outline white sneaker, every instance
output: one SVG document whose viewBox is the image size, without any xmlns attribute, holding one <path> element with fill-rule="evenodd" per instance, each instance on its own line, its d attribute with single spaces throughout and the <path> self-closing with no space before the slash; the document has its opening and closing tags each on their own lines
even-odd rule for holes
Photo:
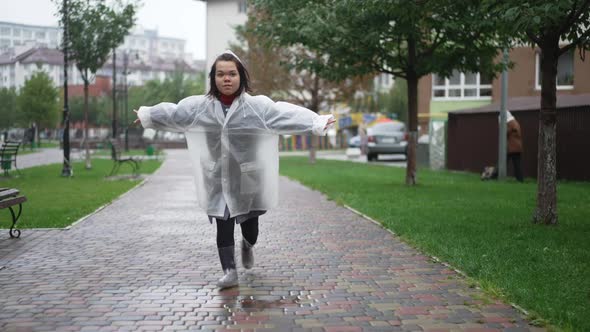
<svg viewBox="0 0 590 332">
<path fill-rule="evenodd" d="M 217 286 L 221 289 L 233 287 L 238 285 L 238 277 L 237 270 L 235 269 L 229 269 L 225 271 L 225 275 L 217 281 Z"/>
</svg>

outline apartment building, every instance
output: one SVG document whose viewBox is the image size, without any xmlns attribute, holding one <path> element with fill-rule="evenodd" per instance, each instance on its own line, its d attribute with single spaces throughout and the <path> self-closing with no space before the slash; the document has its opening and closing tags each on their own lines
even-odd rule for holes
<svg viewBox="0 0 590 332">
<path fill-rule="evenodd" d="M 471 109 L 499 102 L 501 98 L 501 74 L 494 78 L 477 73 L 463 73 L 456 70 L 451 77 L 446 78 L 433 74 L 422 78 L 419 83 L 419 120 L 423 132 L 428 130 L 431 121 L 446 121 L 448 111 L 456 111 L 464 109 Z M 528 46 L 514 47 L 509 52 L 509 59 L 515 64 L 508 72 L 508 98 L 519 97 L 539 97 L 541 92 L 540 49 Z M 580 58 L 578 49 L 563 54 L 558 60 L 557 89 L 557 95 L 577 95 L 590 93 L 590 61 L 584 61 Z"/>
<path fill-rule="evenodd" d="M 62 35 L 62 29 L 57 27 L 28 25 L 6 22 L 0 22 L 0 87 L 13 87 L 20 88 L 24 83 L 35 71 L 42 70 L 46 72 L 57 86 L 63 85 L 63 56 L 60 50 Z M 152 30 L 135 27 L 130 35 L 126 37 L 124 43 L 116 49 L 118 58 L 117 65 L 118 71 L 123 71 L 124 57 L 127 57 L 128 85 L 142 85 L 147 81 L 154 79 L 162 80 L 177 70 L 181 70 L 190 75 L 194 75 L 204 67 L 204 63 L 192 60 L 192 55 L 185 52 L 186 41 L 182 39 L 159 36 L 157 30 Z M 68 83 L 78 85 L 83 83 L 80 73 L 72 63 L 68 71 Z M 112 64 L 110 59 L 96 74 L 100 76 L 112 76 Z"/>
<path fill-rule="evenodd" d="M 9 49 L 9 48 L 16 47 L 29 43 L 38 44 L 36 45 L 52 48 L 58 48 L 61 42 L 62 36 L 62 31 L 59 27 L 42 26 L 30 25 L 6 22 L 0 22 L 0 53 Z"/>
<path fill-rule="evenodd" d="M 125 38 L 124 42 L 117 50 L 137 53 L 143 59 L 147 60 L 156 58 L 173 59 L 184 59 L 192 62 L 192 55 L 186 54 L 185 49 L 186 41 L 183 39 L 160 36 L 157 30 L 151 29 L 145 29 L 140 26 L 136 26 L 129 35 Z M 40 47 L 44 47 L 56 49 L 61 46 L 62 36 L 62 30 L 60 27 L 48 26 L 38 26 L 7 22 L 0 21 L 0 52 L 7 51 L 8 49 L 28 44 L 32 44 Z"/>
<path fill-rule="evenodd" d="M 20 89 L 24 84 L 36 71 L 45 71 L 57 87 L 61 87 L 64 81 L 63 64 L 63 55 L 60 50 L 43 47 L 34 47 L 20 46 L 0 55 L 0 88 L 9 88 L 13 87 Z M 145 62 L 138 57 L 130 56 L 128 52 L 128 59 L 126 67 L 128 85 L 142 85 L 151 80 L 162 80 L 172 75 L 176 71 L 181 71 L 189 76 L 196 76 L 199 70 L 182 59 L 171 60 L 155 59 L 150 62 Z M 68 85 L 82 85 L 83 81 L 80 73 L 74 64 L 70 64 L 68 71 Z M 97 71 L 97 76 L 112 77 L 112 63 L 110 59 L 102 68 Z M 118 76 L 120 81 L 125 66 L 122 54 L 117 63 Z"/>
</svg>

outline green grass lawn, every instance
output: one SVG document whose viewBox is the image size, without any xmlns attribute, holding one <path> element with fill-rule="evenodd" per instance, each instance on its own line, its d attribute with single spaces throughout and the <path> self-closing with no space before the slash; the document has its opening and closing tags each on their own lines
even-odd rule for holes
<svg viewBox="0 0 590 332">
<path fill-rule="evenodd" d="M 418 185 L 411 187 L 405 186 L 405 169 L 400 168 L 335 161 L 318 160 L 315 166 L 310 165 L 307 157 L 281 157 L 280 173 L 324 193 L 338 203 L 345 204 L 375 219 L 423 252 L 440 258 L 474 278 L 489 293 L 520 305 L 531 313 L 531 319 L 539 317 L 562 329 L 578 331 L 590 331 L 590 183 L 559 183 L 558 188 L 558 202 L 559 226 L 544 226 L 531 224 L 532 215 L 536 201 L 536 182 L 528 178 L 524 185 L 513 180 L 481 182 L 478 174 L 418 170 Z"/>
<path fill-rule="evenodd" d="M 121 156 L 147 156 L 146 149 L 129 149 L 129 151 L 124 151 L 122 148 L 121 152 Z M 95 150 L 93 153 L 94 156 L 111 156 L 111 152 L 110 148 L 108 149 L 103 149 Z M 162 153 L 162 152 L 158 153 L 161 157 Z"/>
<path fill-rule="evenodd" d="M 82 162 L 74 163 L 74 175 L 71 179 L 61 177 L 62 164 L 57 164 L 21 169 L 22 176 L 6 178 L 0 177 L 0 187 L 10 187 L 19 189 L 29 200 L 23 204 L 23 213 L 17 225 L 20 228 L 59 228 L 67 226 L 121 195 L 138 184 L 142 180 L 106 180 L 105 176 L 110 172 L 113 162 L 107 159 L 92 159 L 92 170 L 86 170 Z M 140 173 L 153 173 L 160 165 L 162 161 L 148 160 L 141 163 Z M 0 228 L 9 228 L 11 223 L 9 222 L 10 214 L 8 210 L 1 210 L 0 215 Z M 132 172 L 130 167 L 122 165 L 118 175 Z"/>
</svg>

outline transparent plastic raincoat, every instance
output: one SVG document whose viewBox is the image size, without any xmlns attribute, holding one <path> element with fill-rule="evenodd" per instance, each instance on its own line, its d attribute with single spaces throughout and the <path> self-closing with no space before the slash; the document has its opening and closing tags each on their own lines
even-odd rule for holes
<svg viewBox="0 0 590 332">
<path fill-rule="evenodd" d="M 233 102 L 225 117 L 220 101 L 210 96 L 193 96 L 183 99 L 178 104 L 163 103 L 150 107 L 141 107 L 138 111 L 138 117 L 144 127 L 177 132 L 184 132 L 193 164 L 197 195 L 199 206 L 210 216 L 224 216 L 226 203 L 231 217 L 239 216 L 257 210 L 268 210 L 278 204 L 278 134 L 304 134 L 325 135 L 327 130 L 326 125 L 333 115 L 319 115 L 308 109 L 285 102 L 274 102 L 266 96 L 252 96 L 243 92 Z"/>
</svg>

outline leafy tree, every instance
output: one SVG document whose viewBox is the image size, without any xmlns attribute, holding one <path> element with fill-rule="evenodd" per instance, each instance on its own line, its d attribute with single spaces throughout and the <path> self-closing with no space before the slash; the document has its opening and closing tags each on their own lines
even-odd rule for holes
<svg viewBox="0 0 590 332">
<path fill-rule="evenodd" d="M 401 121 L 406 122 L 407 116 L 408 103 L 407 86 L 407 82 L 401 78 L 397 78 L 391 92 L 388 96 L 387 101 L 387 108 L 389 113 L 396 114 L 398 119 Z"/>
<path fill-rule="evenodd" d="M 407 122 L 407 111 L 408 107 L 407 96 L 407 85 L 405 80 L 401 78 L 397 78 L 392 88 L 387 92 L 379 92 L 372 95 L 368 95 L 364 104 L 365 105 L 358 105 L 372 112 L 376 112 L 383 113 L 391 117 L 399 120 L 403 122 Z"/>
<path fill-rule="evenodd" d="M 17 119 L 17 109 L 16 105 L 17 95 L 15 88 L 0 88 L 0 128 L 4 128 L 7 129 L 15 126 Z"/>
<path fill-rule="evenodd" d="M 108 6 L 106 2 L 101 0 L 69 0 L 67 16 L 62 9 L 59 13 L 62 26 L 67 20 L 68 32 L 68 38 L 67 43 L 69 52 L 68 57 L 74 60 L 84 82 L 85 137 L 88 137 L 88 87 L 97 70 L 101 68 L 106 61 L 111 51 L 123 42 L 125 37 L 134 24 L 137 8 L 135 3 L 124 4 L 122 0 L 112 0 L 112 7 Z M 86 168 L 92 168 L 87 143 L 86 146 Z"/>
<path fill-rule="evenodd" d="M 53 87 L 53 82 L 44 71 L 40 71 L 33 74 L 25 83 L 16 99 L 18 114 L 18 122 L 22 125 L 26 127 L 33 124 L 38 128 L 55 128 L 58 122 L 59 113 L 60 109 L 59 104 L 59 94 L 57 89 Z"/>
<path fill-rule="evenodd" d="M 176 70 L 172 75 L 163 81 L 155 80 L 148 81 L 144 86 L 134 86 L 130 87 L 128 92 L 129 96 L 129 109 L 137 109 L 143 105 L 154 105 L 161 102 L 171 102 L 176 103 L 188 96 L 193 95 L 199 95 L 205 93 L 204 77 L 203 73 L 198 73 L 195 78 L 185 74 L 181 70 Z"/>
<path fill-rule="evenodd" d="M 112 108 L 112 98 L 104 96 L 102 97 L 88 97 L 88 124 L 98 126 L 108 126 L 111 120 L 110 117 L 109 112 Z M 85 118 L 84 96 L 69 97 L 69 103 L 70 121 L 75 122 L 83 122 Z"/>
<path fill-rule="evenodd" d="M 500 26 L 517 41 L 535 46 L 540 49 L 541 91 L 541 98 L 538 141 L 537 206 L 533 216 L 534 223 L 552 224 L 558 224 L 556 176 L 556 124 L 557 120 L 556 107 L 556 83 L 558 59 L 560 55 L 572 50 L 578 49 L 582 58 L 585 50 L 590 49 L 590 0 L 553 0 L 537 1 L 509 0 L 498 2 L 489 0 L 490 12 L 493 17 L 498 17 L 502 20 Z"/>
<path fill-rule="evenodd" d="M 255 92 L 301 105 L 317 113 L 322 109 L 327 109 L 339 102 L 350 101 L 357 91 L 366 90 L 370 85 L 369 78 L 363 77 L 344 80 L 339 82 L 328 80 L 322 77 L 312 68 L 301 69 L 290 65 L 294 63 L 303 61 L 316 62 L 319 57 L 316 52 L 307 49 L 301 46 L 293 46 L 285 48 L 267 37 L 257 29 L 257 25 L 264 13 L 257 11 L 255 7 L 248 11 L 248 19 L 245 25 L 236 27 L 236 32 L 240 45 L 232 45 L 232 48 L 241 59 L 247 63 Z M 314 164 L 317 144 L 317 137 L 311 137 L 310 162 Z"/>
<path fill-rule="evenodd" d="M 300 0 L 253 0 L 254 5 L 267 14 L 259 22 L 258 29 L 274 41 L 286 46 L 303 45 L 309 49 L 317 52 L 319 61 L 299 60 L 296 65 L 303 68 L 312 68 L 323 77 L 341 78 L 378 72 L 392 74 L 407 80 L 408 94 L 408 117 L 410 136 L 406 183 L 412 185 L 416 183 L 416 163 L 418 79 L 431 73 L 437 73 L 443 76 L 450 76 L 453 70 L 493 72 L 501 67 L 493 63 L 498 53 L 497 35 L 493 25 L 494 21 L 483 11 L 483 2 L 475 0 L 460 1 L 450 0 L 398 0 L 392 1 L 370 0 L 320 0 L 316 1 Z"/>
</svg>

